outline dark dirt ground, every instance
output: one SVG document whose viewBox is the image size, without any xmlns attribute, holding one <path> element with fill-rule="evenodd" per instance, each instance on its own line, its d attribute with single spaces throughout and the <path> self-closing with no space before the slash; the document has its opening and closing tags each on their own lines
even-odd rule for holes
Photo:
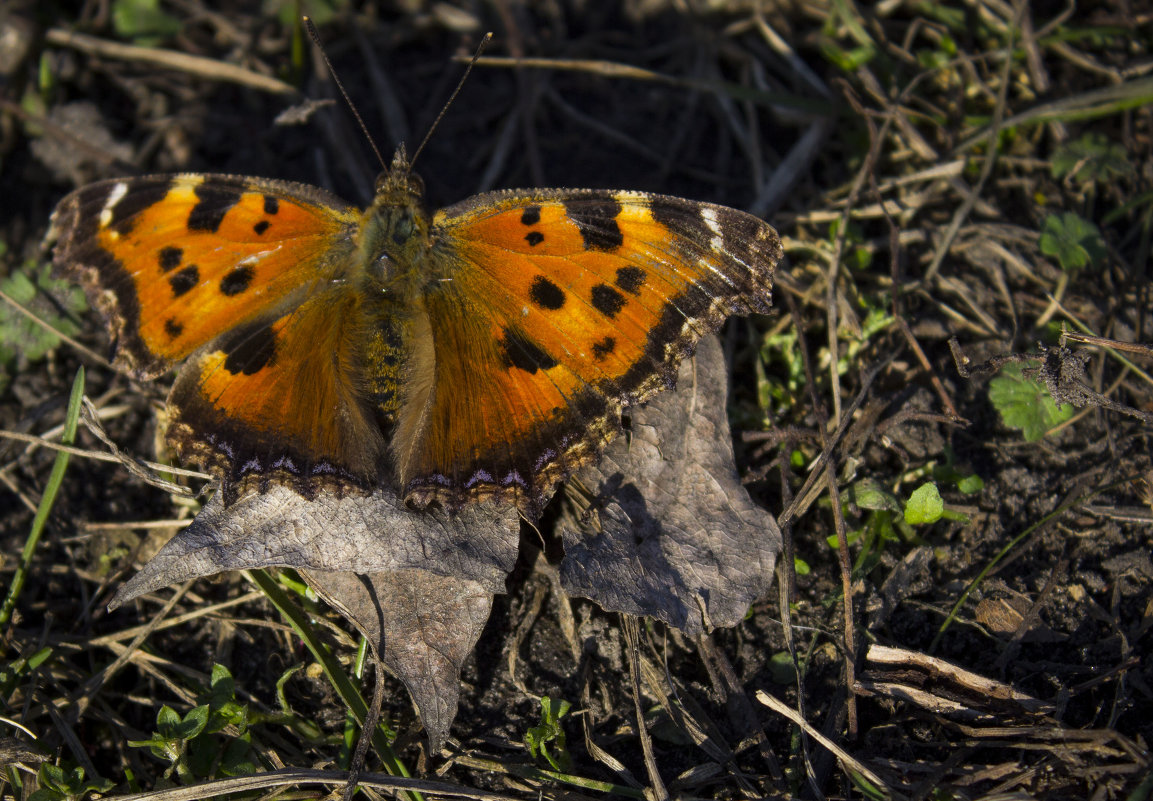
<svg viewBox="0 0 1153 801">
<path fill-rule="evenodd" d="M 490 55 L 602 60 L 648 68 L 680 82 L 617 79 L 589 70 L 478 68 L 433 137 L 419 167 L 435 205 L 501 186 L 625 187 L 718 202 L 768 215 L 786 243 L 773 316 L 728 324 L 737 459 L 754 498 L 782 518 L 789 544 L 777 578 L 794 592 L 784 610 L 777 592 L 752 607 L 744 623 L 694 642 L 658 624 L 642 625 L 642 654 L 654 670 L 643 698 L 657 769 L 671 793 L 688 798 L 871 797 L 816 741 L 754 698 L 759 690 L 779 698 L 881 779 L 895 798 L 1149 798 L 1153 705 L 1150 426 L 1136 417 L 1088 406 L 1068 425 L 1033 443 L 1005 425 L 988 397 L 988 376 L 960 377 L 946 342 L 955 336 L 973 362 L 1054 342 L 1054 324 L 1078 320 L 1095 333 L 1128 342 L 1149 342 L 1150 106 L 1104 109 L 1092 92 L 1150 80 L 1153 18 L 1127 2 L 1029 4 L 1027 23 L 1014 28 L 1012 3 L 890 4 L 790 3 L 554 3 L 430 4 L 417 1 L 315 10 L 329 54 L 382 148 L 423 135 L 461 72 L 450 57 L 470 53 L 484 30 L 496 32 Z M 50 32 L 74 29 L 102 39 L 189 53 L 291 80 L 290 34 L 276 3 L 161 3 L 179 26 L 152 42 L 134 28 L 114 30 L 108 4 L 6 3 L 0 13 L 6 36 L 0 84 L 0 225 L 5 276 L 43 260 L 39 247 L 53 205 L 74 185 L 103 176 L 186 170 L 242 173 L 317 183 L 357 203 L 369 200 L 377 166 L 342 105 L 321 111 L 307 126 L 274 125 L 291 97 L 60 44 Z M 163 531 L 130 524 L 189 517 L 170 497 L 104 462 L 74 457 L 11 623 L 2 632 L 5 717 L 34 734 L 43 755 L 111 780 L 114 795 L 157 786 L 166 763 L 127 743 L 152 733 L 162 703 L 184 712 L 214 663 L 227 665 L 252 709 L 277 710 L 276 681 L 310 657 L 267 602 L 235 575 L 196 583 L 167 617 L 191 616 L 152 635 L 96 696 L 83 689 L 160 609 L 168 594 L 107 613 L 106 600 Z M 539 696 L 568 699 L 581 714 L 565 718 L 572 777 L 649 788 L 628 682 L 621 620 L 586 601 L 561 598 L 534 537 L 526 537 L 521 559 L 465 671 L 462 700 L 447 752 L 429 756 L 402 685 L 389 679 L 383 709 L 411 775 L 518 798 L 602 796 L 600 789 L 548 779 L 523 745 L 526 730 L 540 722 Z M 902 499 L 931 477 L 956 516 L 849 549 L 855 649 L 854 685 L 846 683 L 842 584 L 830 492 L 798 497 L 820 449 L 822 419 L 852 413 L 832 455 L 848 530 L 886 531 L 884 518 L 852 500 L 866 478 Z M 322 730 L 316 739 L 275 718 L 252 727 L 264 766 L 339 767 L 346 712 L 325 680 L 306 670 L 285 682 L 288 705 Z M 41 360 L 11 359 L 0 405 L 0 429 L 42 435 L 60 424 L 79 353 L 63 345 Z M 55 455 L 12 440 L 1 446 L 0 532 L 5 586 L 13 575 Z M 142 386 L 90 364 L 86 393 L 101 406 L 124 406 L 104 424 L 123 451 L 152 458 L 162 386 Z M 1070 210 L 1099 224 L 1108 251 L 1095 265 L 1067 274 L 1037 243 L 1046 215 Z M 1092 185 L 1051 175 L 1053 153 L 1089 132 L 1120 145 L 1133 171 Z M 1147 358 L 1135 354 L 1133 369 L 1094 347 L 1086 368 L 1091 387 L 1126 406 L 1148 410 Z M 804 97 L 835 117 L 697 90 L 689 81 L 717 81 Z M 1003 132 L 990 169 L 982 124 L 1080 97 L 1098 112 L 1019 120 Z M 966 691 L 957 677 L 914 666 L 915 659 L 941 659 L 1004 685 Z M 316 606 L 341 657 L 351 659 L 356 644 L 337 616 Z M 3 796 L 27 798 L 34 775 L 10 767 Z M 308 56 L 303 89 L 309 98 L 333 95 Z M 62 109 L 82 102 L 87 122 L 71 123 L 83 146 L 62 135 Z M 810 82 L 771 44 L 770 27 L 814 74 Z M 877 644 L 909 651 L 888 668 L 866 654 Z M 99 351 L 107 347 L 91 314 L 79 339 Z M 34 670 L 15 662 L 48 644 L 55 656 Z M 845 245 L 829 229 L 849 208 L 855 224 Z M 1033 711 L 1001 694 L 1005 685 L 1045 703 Z M 845 368 L 831 385 L 829 326 Z M 4 722 L 5 753 L 32 737 Z M 962 494 L 950 472 L 984 480 L 979 492 Z M 898 315 L 862 335 L 869 310 Z M 869 42 L 877 51 L 861 64 L 839 63 Z M 784 169 L 797 172 L 783 188 L 765 189 Z M 1003 52 L 1011 34 L 1017 56 L 1006 69 Z M 785 620 L 801 672 L 793 677 Z M 249 594 L 242 603 L 205 612 L 205 607 Z M 769 344 L 792 332 L 801 343 Z"/>
</svg>

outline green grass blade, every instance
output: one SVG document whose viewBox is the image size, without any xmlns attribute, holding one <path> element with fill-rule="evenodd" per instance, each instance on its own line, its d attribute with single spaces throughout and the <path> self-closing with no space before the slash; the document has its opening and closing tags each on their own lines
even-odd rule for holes
<svg viewBox="0 0 1153 801">
<path fill-rule="evenodd" d="M 1145 77 L 1059 99 L 1055 101 L 1041 104 L 1004 120 L 1000 127 L 1005 128 L 1034 125 L 1054 121 L 1067 122 L 1080 121 L 1113 115 L 1131 109 L 1153 104 L 1153 78 Z M 989 134 L 986 127 L 963 142 L 955 151 L 964 152 L 980 143 Z"/>
<path fill-rule="evenodd" d="M 0 612 L 0 628 L 7 625 L 27 578 L 32 559 L 49 515 L 61 487 L 70 456 L 66 451 L 58 451 L 53 467 L 21 554 L 21 560 L 15 571 L 12 581 Z M 82 398 L 84 394 L 85 372 L 82 366 L 77 372 L 71 391 L 61 442 L 70 446 L 75 440 Z"/>
<path fill-rule="evenodd" d="M 308 648 L 347 707 L 362 725 L 367 716 L 368 706 L 361 694 L 335 657 L 321 641 L 304 612 L 266 571 L 262 570 L 244 571 L 279 611 Z M 410 774 L 378 726 L 372 734 L 372 743 L 388 774 L 410 778 Z M 417 791 L 407 791 L 407 797 L 414 801 L 423 801 L 423 796 Z"/>
</svg>

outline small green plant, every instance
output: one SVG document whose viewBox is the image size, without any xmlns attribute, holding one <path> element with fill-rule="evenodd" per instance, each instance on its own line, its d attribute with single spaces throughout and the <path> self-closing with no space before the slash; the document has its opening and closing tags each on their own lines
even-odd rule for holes
<svg viewBox="0 0 1153 801">
<path fill-rule="evenodd" d="M 1039 245 L 1042 253 L 1056 258 L 1064 270 L 1071 272 L 1103 260 L 1107 252 L 1100 230 L 1094 223 L 1073 212 L 1048 215 L 1044 221 Z"/>
<path fill-rule="evenodd" d="M 932 465 L 931 472 L 933 480 L 939 484 L 951 485 L 965 495 L 971 495 L 980 492 L 985 486 L 983 479 L 979 475 L 960 471 L 955 464 L 955 455 L 952 447 L 946 443 L 944 450 L 946 461 L 943 465 Z"/>
<path fill-rule="evenodd" d="M 846 227 L 845 232 L 843 256 L 844 262 L 849 269 L 860 272 L 866 271 L 872 265 L 873 255 L 869 248 L 865 246 L 865 235 L 860 225 L 851 221 Z M 841 219 L 837 218 L 829 224 L 828 238 L 829 244 L 835 244 L 841 228 Z"/>
<path fill-rule="evenodd" d="M 873 479 L 864 479 L 850 485 L 843 499 L 854 508 L 866 511 L 862 526 L 846 532 L 846 543 L 851 546 L 860 545 L 860 550 L 853 566 L 853 576 L 867 574 L 878 563 L 881 554 L 889 543 L 900 542 L 903 536 L 915 541 L 917 535 L 901 519 L 901 504 L 898 498 Z M 838 537 L 834 534 L 826 538 L 827 545 L 834 550 L 838 547 Z"/>
<path fill-rule="evenodd" d="M 872 61 L 878 54 L 877 45 L 865 28 L 857 12 L 847 3 L 834 3 L 823 28 L 820 43 L 822 55 L 831 63 L 845 73 L 852 73 L 862 66 Z M 853 43 L 844 47 L 837 40 L 846 36 Z"/>
<path fill-rule="evenodd" d="M 159 0 L 115 0 L 112 4 L 112 19 L 114 29 L 119 36 L 130 39 L 143 46 L 155 46 L 161 44 L 163 40 L 180 32 L 182 25 L 180 19 L 168 13 L 161 8 Z"/>
<path fill-rule="evenodd" d="M 945 509 L 943 500 L 936 485 L 931 482 L 926 482 L 914 490 L 904 508 L 904 521 L 910 525 L 919 525 L 935 523 L 943 516 Z"/>
<path fill-rule="evenodd" d="M 876 566 L 885 548 L 892 543 L 906 542 L 918 544 L 921 540 L 914 527 L 931 525 L 942 519 L 965 521 L 965 516 L 946 507 L 936 484 L 931 481 L 922 482 L 904 501 L 873 479 L 862 479 L 849 486 L 844 498 L 852 508 L 866 511 L 861 527 L 847 532 L 846 540 L 849 545 L 859 545 L 860 549 L 853 567 L 853 574 L 857 576 L 866 574 Z M 837 535 L 831 535 L 825 539 L 830 548 L 838 548 Z"/>
<path fill-rule="evenodd" d="M 988 393 L 990 400 L 999 413 L 1006 426 L 1021 430 L 1027 442 L 1037 441 L 1045 436 L 1049 431 L 1072 417 L 1075 411 L 1071 405 L 1065 404 L 1059 407 L 1041 382 L 1024 378 L 1020 364 L 1009 364 L 1002 369 L 1001 374 L 990 381 Z"/>
<path fill-rule="evenodd" d="M 963 7 L 951 7 L 948 3 L 932 2 L 919 2 L 915 4 L 917 13 L 921 14 L 944 25 L 947 29 L 972 35 L 988 36 L 989 32 L 988 26 L 978 22 L 974 31 L 974 21 L 967 16 Z"/>
<path fill-rule="evenodd" d="M 255 772 L 256 768 L 251 758 L 251 741 L 247 726 L 247 707 L 235 701 L 235 682 L 226 667 L 214 665 L 209 690 L 198 698 L 198 704 L 183 717 L 166 705 L 157 715 L 157 728 L 148 740 L 130 741 L 128 745 L 149 749 L 154 756 L 171 764 L 163 776 L 170 780 L 174 773 L 184 785 L 223 776 L 245 775 Z M 235 736 L 221 734 L 229 726 L 236 726 L 240 733 Z"/>
<path fill-rule="evenodd" d="M 529 728 L 525 735 L 525 744 L 534 758 L 545 760 L 553 769 L 565 773 L 571 772 L 573 766 L 571 757 L 567 750 L 565 733 L 559 721 L 571 710 L 571 704 L 564 700 L 554 700 L 547 696 L 541 698 L 541 721 L 539 725 Z"/>
<path fill-rule="evenodd" d="M 1135 168 L 1128 158 L 1124 147 L 1097 133 L 1087 133 L 1077 140 L 1065 144 L 1056 151 L 1051 161 L 1051 172 L 1054 178 L 1086 183 L 1101 183 L 1134 176 Z"/>
<path fill-rule="evenodd" d="M 854 787 L 861 793 L 863 797 L 869 801 L 888 801 L 892 796 L 883 786 L 879 787 L 868 779 L 869 778 L 857 770 L 849 769 L 847 772 Z"/>
<path fill-rule="evenodd" d="M 86 310 L 87 304 L 82 291 L 70 283 L 52 278 L 50 264 L 39 265 L 29 262 L 0 281 L 0 289 L 17 304 L 35 313 L 49 328 L 39 324 L 17 309 L 6 303 L 0 303 L 0 390 L 6 385 L 9 373 L 19 358 L 25 363 L 39 361 L 60 344 L 60 338 L 51 328 L 66 336 L 77 334 L 80 327 L 71 319 Z M 48 301 L 50 297 L 55 299 L 56 303 Z"/>
<path fill-rule="evenodd" d="M 66 769 L 62 766 L 46 763 L 40 766 L 37 776 L 39 788 L 28 797 L 28 801 L 77 801 L 90 793 L 107 793 L 115 785 L 111 781 L 98 777 L 90 779 L 86 777 L 85 768 L 78 766 Z"/>
<path fill-rule="evenodd" d="M 786 650 L 774 652 L 769 661 L 768 668 L 770 678 L 774 683 L 784 685 L 791 685 L 795 683 L 798 675 L 797 668 L 793 661 L 792 655 Z"/>
<path fill-rule="evenodd" d="M 45 647 L 38 650 L 29 656 L 22 656 L 12 661 L 0 663 L 0 702 L 6 706 L 11 702 L 11 696 L 21 681 L 26 681 L 29 674 L 35 671 L 53 655 L 53 650 L 49 647 Z"/>
<path fill-rule="evenodd" d="M 848 375 L 860 361 L 860 354 L 867 347 L 869 342 L 880 333 L 888 329 L 894 320 L 885 307 L 872 305 L 869 299 L 862 297 L 862 302 L 860 307 L 865 313 L 860 323 L 860 334 L 841 338 L 847 340 L 847 345 L 842 356 L 838 360 L 838 374 L 843 375 Z"/>
<path fill-rule="evenodd" d="M 781 366 L 775 374 L 784 373 L 784 380 L 771 380 L 766 376 L 762 377 L 758 384 L 758 393 L 762 409 L 767 410 L 776 407 L 788 408 L 795 400 L 796 395 L 804 385 L 804 364 L 798 344 L 798 334 L 791 327 L 777 334 L 767 334 L 760 345 L 760 360 L 763 365 Z"/>
</svg>

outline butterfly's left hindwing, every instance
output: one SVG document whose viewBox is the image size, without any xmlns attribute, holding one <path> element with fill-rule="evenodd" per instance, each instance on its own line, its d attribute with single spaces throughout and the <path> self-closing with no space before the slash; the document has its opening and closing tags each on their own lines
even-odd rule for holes
<svg viewBox="0 0 1153 801">
<path fill-rule="evenodd" d="M 222 477 L 228 503 L 253 480 L 257 489 L 270 479 L 286 481 L 307 496 L 319 485 L 369 489 L 384 482 L 390 473 L 386 459 L 385 432 L 365 397 L 365 347 L 374 337 L 362 294 L 338 285 L 319 289 L 301 305 L 278 317 L 253 321 L 232 329 L 190 359 L 180 371 L 170 396 L 168 440 L 183 460 L 201 464 Z M 376 376 L 394 386 L 398 378 L 384 365 L 376 365 Z"/>
<path fill-rule="evenodd" d="M 678 365 L 704 334 L 716 330 L 727 315 L 769 311 L 772 271 L 782 252 L 775 231 L 756 217 L 723 207 L 642 193 L 542 190 L 484 195 L 436 214 L 432 230 L 434 258 L 448 261 L 450 280 L 430 285 L 424 299 L 435 344 L 435 379 L 398 442 L 398 466 L 410 498 L 421 503 L 495 494 L 514 495 L 531 506 L 539 505 L 555 482 L 592 457 L 618 432 L 620 409 L 672 385 Z"/>
</svg>

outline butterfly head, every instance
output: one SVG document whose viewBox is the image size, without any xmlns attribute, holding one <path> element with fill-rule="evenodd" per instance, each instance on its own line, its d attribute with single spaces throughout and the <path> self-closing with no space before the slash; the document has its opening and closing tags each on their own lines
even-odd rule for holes
<svg viewBox="0 0 1153 801">
<path fill-rule="evenodd" d="M 377 178 L 374 201 L 364 213 L 361 230 L 361 250 L 372 270 L 383 278 L 393 277 L 397 265 L 418 265 L 423 263 L 422 254 L 427 248 L 430 220 L 430 215 L 425 205 L 423 181 L 413 172 L 403 144 L 398 147 L 390 167 Z"/>
<path fill-rule="evenodd" d="M 405 145 L 401 143 L 397 148 L 390 166 L 377 177 L 375 184 L 375 205 L 380 202 L 382 196 L 396 197 L 407 195 L 419 202 L 423 200 L 425 190 L 423 181 L 419 176 L 412 172 L 412 162 L 408 159 Z"/>
</svg>

